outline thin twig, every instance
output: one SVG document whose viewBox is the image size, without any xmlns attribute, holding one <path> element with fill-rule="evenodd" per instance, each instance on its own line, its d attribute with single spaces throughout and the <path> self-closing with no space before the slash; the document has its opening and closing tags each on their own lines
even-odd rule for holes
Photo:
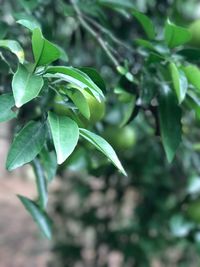
<svg viewBox="0 0 200 267">
<path fill-rule="evenodd" d="M 134 51 L 134 49 L 127 44 L 122 41 L 116 37 L 116 36 L 112 34 L 112 32 L 105 28 L 100 24 L 93 19 L 85 15 L 84 14 L 85 19 L 89 21 L 91 23 L 98 29 L 103 33 L 107 35 L 111 40 L 122 47 L 126 48 L 128 50 L 133 53 Z"/>
<path fill-rule="evenodd" d="M 107 46 L 105 42 L 99 34 L 98 35 L 91 26 L 87 23 L 83 17 L 83 16 L 76 2 L 76 0 L 70 0 L 71 3 L 74 8 L 75 11 L 77 15 L 79 21 L 82 26 L 95 38 L 107 55 L 110 59 L 116 68 L 117 67 L 120 65 L 118 61 L 113 55 L 112 53 Z"/>
</svg>

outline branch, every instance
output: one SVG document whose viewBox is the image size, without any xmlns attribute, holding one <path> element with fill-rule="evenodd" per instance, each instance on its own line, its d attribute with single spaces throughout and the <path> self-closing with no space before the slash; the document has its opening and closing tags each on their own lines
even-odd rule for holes
<svg viewBox="0 0 200 267">
<path fill-rule="evenodd" d="M 91 26 L 87 23 L 83 17 L 81 12 L 76 2 L 76 0 L 70 0 L 71 3 L 77 15 L 77 17 L 81 25 L 95 38 L 107 55 L 110 59 L 116 68 L 117 67 L 120 65 L 120 64 L 116 58 L 114 57 L 112 53 L 107 46 L 106 43 L 99 34 L 98 35 Z"/>
<path fill-rule="evenodd" d="M 111 40 L 120 46 L 125 48 L 131 52 L 132 53 L 134 53 L 134 49 L 131 47 L 126 43 L 117 38 L 115 35 L 113 35 L 111 31 L 105 28 L 100 24 L 93 19 L 85 15 L 84 16 L 86 20 L 87 20 L 103 33 L 107 35 Z"/>
</svg>

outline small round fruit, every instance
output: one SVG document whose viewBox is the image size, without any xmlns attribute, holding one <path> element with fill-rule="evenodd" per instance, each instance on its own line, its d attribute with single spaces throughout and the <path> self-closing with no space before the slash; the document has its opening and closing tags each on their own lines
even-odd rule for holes
<svg viewBox="0 0 200 267">
<path fill-rule="evenodd" d="M 61 97 L 62 96 L 56 95 L 54 100 L 53 109 L 54 107 L 54 112 L 58 115 L 63 116 L 67 116 L 74 120 L 80 127 L 85 127 L 85 125 L 83 121 L 79 118 L 80 116 L 76 114 L 69 108 L 67 106 L 63 101 L 63 98 Z"/>
<path fill-rule="evenodd" d="M 54 99 L 54 103 L 53 106 L 54 110 L 57 115 L 66 116 L 64 115 L 68 116 L 72 113 L 69 112 L 71 112 L 69 108 L 65 105 L 63 99 L 60 95 L 56 95 Z"/>
<path fill-rule="evenodd" d="M 136 135 L 134 129 L 130 126 L 127 125 L 127 126 L 121 128 L 119 127 L 114 126 L 110 126 L 104 131 L 103 136 L 113 147 L 114 149 L 119 150 L 123 150 L 128 149 L 134 146 L 136 142 Z"/>
<path fill-rule="evenodd" d="M 197 200 L 190 202 L 188 205 L 186 212 L 187 217 L 193 221 L 197 223 L 200 223 L 200 199 L 197 199 Z"/>
<path fill-rule="evenodd" d="M 88 103 L 90 112 L 90 117 L 89 122 L 92 124 L 94 124 L 99 121 L 104 117 L 105 111 L 105 102 L 103 101 L 99 102 L 95 97 L 90 94 L 85 90 L 81 90 L 81 91 L 85 97 Z"/>
<path fill-rule="evenodd" d="M 94 124 L 99 121 L 104 117 L 105 111 L 105 102 L 103 101 L 99 102 L 95 97 L 90 94 L 85 90 L 80 90 L 86 99 L 86 100 L 88 103 L 89 108 L 90 112 L 90 117 L 88 121 L 82 114 L 78 113 L 77 116 L 63 103 L 63 99 L 61 96 L 57 95 L 55 96 L 54 103 L 53 108 L 54 106 L 54 111 L 59 115 L 65 115 L 74 118 L 74 116 L 78 118 L 82 123 L 86 125 L 89 124 Z"/>
<path fill-rule="evenodd" d="M 192 37 L 191 42 L 190 40 L 191 45 L 198 47 L 200 47 L 200 19 L 195 21 L 189 26 L 189 30 L 191 33 Z"/>
</svg>

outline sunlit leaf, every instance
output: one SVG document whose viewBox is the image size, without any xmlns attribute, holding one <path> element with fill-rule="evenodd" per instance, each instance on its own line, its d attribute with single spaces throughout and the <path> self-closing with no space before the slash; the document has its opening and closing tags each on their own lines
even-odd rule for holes
<svg viewBox="0 0 200 267">
<path fill-rule="evenodd" d="M 11 52 L 16 55 L 20 63 L 23 63 L 24 61 L 24 52 L 21 46 L 17 41 L 11 40 L 0 40 L 0 47 L 2 47 L 9 50 Z"/>
<path fill-rule="evenodd" d="M 60 66 L 58 67 L 48 67 L 46 73 L 54 75 L 50 77 L 59 78 L 60 78 L 81 88 L 84 89 L 88 88 L 94 96 L 96 98 L 100 101 L 102 101 L 102 98 L 104 98 L 104 96 L 101 90 L 91 79 L 87 74 L 83 72 L 78 69 L 71 67 Z"/>
<path fill-rule="evenodd" d="M 141 25 L 144 31 L 149 39 L 154 39 L 155 37 L 155 31 L 154 26 L 150 18 L 144 14 L 136 10 L 135 9 L 132 13 L 133 15 L 138 21 Z"/>
<path fill-rule="evenodd" d="M 44 38 L 40 29 L 41 28 L 36 28 L 33 30 L 32 39 L 32 46 L 35 62 L 36 66 L 46 65 L 56 60 L 60 57 L 60 50 L 57 48 L 58 47 Z"/>
<path fill-rule="evenodd" d="M 41 76 L 38 76 L 29 72 L 28 71 L 23 65 L 19 64 L 19 66 L 16 73 L 14 74 L 12 82 L 12 88 L 15 100 L 16 107 L 20 107 L 26 103 L 37 97 L 42 88 L 43 84 L 43 80 Z"/>
<path fill-rule="evenodd" d="M 40 24 L 35 20 L 31 19 L 32 20 L 25 19 L 21 19 L 16 22 L 27 28 L 31 31 L 32 31 L 37 28 L 40 28 Z"/>
<path fill-rule="evenodd" d="M 191 37 L 191 35 L 190 31 L 186 28 L 181 27 L 174 24 L 168 19 L 165 25 L 165 31 L 164 33 L 165 37 L 165 41 L 167 45 L 171 48 L 173 48 L 184 44 L 190 41 Z"/>
<path fill-rule="evenodd" d="M 103 138 L 85 129 L 81 128 L 80 129 L 80 135 L 92 144 L 108 158 L 122 173 L 122 174 L 126 175 L 126 173 L 114 150 L 108 142 Z"/>
<path fill-rule="evenodd" d="M 69 156 L 72 153 L 76 146 L 78 141 L 79 135 L 79 130 L 77 125 L 76 122 L 69 118 L 65 116 L 59 116 L 51 112 L 50 112 L 48 116 L 48 120 L 50 125 L 52 135 L 55 148 L 57 156 L 57 160 L 58 164 L 62 164 Z"/>
</svg>

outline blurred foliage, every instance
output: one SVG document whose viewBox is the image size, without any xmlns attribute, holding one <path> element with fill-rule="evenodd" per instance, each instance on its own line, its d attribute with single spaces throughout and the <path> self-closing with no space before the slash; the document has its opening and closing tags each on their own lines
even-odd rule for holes
<svg viewBox="0 0 200 267">
<path fill-rule="evenodd" d="M 83 140 L 71 156 L 59 169 L 59 186 L 54 195 L 50 209 L 55 223 L 55 236 L 50 266 L 63 267 L 107 267 L 116 267 L 177 266 L 184 267 L 191 266 L 198 267 L 200 263 L 200 182 L 199 103 L 200 95 L 193 82 L 189 85 L 186 97 L 181 105 L 182 117 L 181 121 L 183 134 L 182 142 L 172 163 L 168 163 L 162 148 L 157 97 L 161 89 L 170 87 L 173 83 L 168 70 L 168 62 L 175 62 L 181 72 L 185 64 L 192 63 L 199 65 L 200 45 L 194 48 L 192 44 L 173 48 L 174 42 L 168 47 L 163 42 L 164 35 L 163 30 L 167 19 L 183 27 L 187 27 L 195 20 L 200 18 L 200 5 L 198 0 L 185 1 L 181 0 L 168 1 L 144 0 L 92 0 L 79 0 L 78 5 L 84 19 L 90 26 L 89 30 L 81 24 L 73 5 L 68 1 L 35 0 L 1 1 L 0 38 L 17 39 L 28 52 L 28 59 L 32 57 L 28 30 L 14 23 L 20 19 L 30 19 L 40 24 L 46 38 L 60 46 L 67 54 L 58 62 L 78 67 L 83 66 L 95 67 L 106 81 L 106 115 L 103 120 L 92 127 L 103 137 L 108 127 L 122 127 L 128 123 L 135 135 L 134 145 L 123 151 L 113 144 L 128 174 L 128 177 L 121 176 L 107 160 Z M 9 83 L 11 75 L 17 64 L 15 56 L 4 51 L 0 55 L 0 72 L 1 90 Z M 145 13 L 154 23 L 158 39 L 146 39 L 145 32 L 136 18 L 129 12 L 134 8 Z M 37 113 L 37 109 L 30 110 L 30 106 L 25 106 L 20 115 L 22 121 L 29 117 L 33 117 L 33 112 Z M 176 117 L 177 112 L 172 106 L 171 113 Z M 171 129 L 172 138 L 177 129 Z M 116 60 L 119 65 L 116 69 Z M 178 101 L 182 101 L 180 95 Z M 91 27 L 94 32 L 90 32 Z"/>
</svg>

